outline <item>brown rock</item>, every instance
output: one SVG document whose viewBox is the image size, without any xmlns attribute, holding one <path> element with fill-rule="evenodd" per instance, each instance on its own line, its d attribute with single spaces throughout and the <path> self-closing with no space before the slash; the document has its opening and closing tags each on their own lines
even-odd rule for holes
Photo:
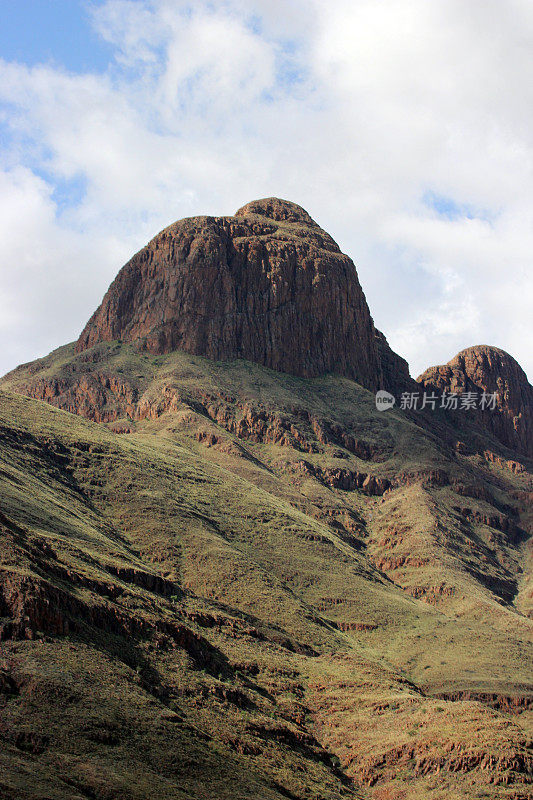
<svg viewBox="0 0 533 800">
<path fill-rule="evenodd" d="M 390 487 L 390 483 L 387 479 L 380 477 L 372 476 L 368 475 L 365 479 L 362 486 L 363 492 L 369 495 L 380 496 Z"/>
<path fill-rule="evenodd" d="M 476 421 L 508 447 L 533 458 L 533 389 L 520 365 L 505 351 L 485 345 L 479 345 L 462 351 L 446 365 L 431 367 L 418 377 L 417 381 L 429 390 L 462 393 L 468 391 L 491 394 L 495 392 L 497 396 L 496 410 L 472 411 L 464 412 L 464 416 L 475 416 Z"/>
<path fill-rule="evenodd" d="M 375 339 L 379 357 L 382 375 L 382 386 L 387 390 L 397 395 L 405 391 L 416 392 L 416 383 L 410 376 L 408 364 L 405 360 L 391 349 L 383 333 L 376 329 L 375 332 Z"/>
<path fill-rule="evenodd" d="M 177 349 L 216 360 L 247 359 L 283 372 L 309 377 L 331 372 L 351 378 L 373 390 L 382 383 L 382 373 L 374 326 L 353 263 L 299 205 L 274 198 L 251 202 L 231 217 L 199 217 L 180 220 L 161 232 L 123 267 L 77 342 L 78 353 L 102 341 L 121 340 L 158 354 Z M 388 370 L 406 372 L 399 361 Z"/>
</svg>

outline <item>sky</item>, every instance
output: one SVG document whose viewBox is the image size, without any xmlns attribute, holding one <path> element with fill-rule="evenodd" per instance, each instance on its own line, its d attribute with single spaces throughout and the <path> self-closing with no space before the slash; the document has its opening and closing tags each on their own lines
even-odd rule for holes
<svg viewBox="0 0 533 800">
<path fill-rule="evenodd" d="M 417 375 L 428 366 L 446 362 L 464 347 L 488 343 L 509 351 L 533 379 L 532 327 L 533 275 L 533 4 L 528 0 L 222 0 L 100 0 L 0 0 L 0 374 L 76 339 L 120 267 L 159 230 L 179 218 L 201 214 L 226 215 L 253 199 L 275 195 L 301 204 L 354 261 L 375 322 Z"/>
</svg>

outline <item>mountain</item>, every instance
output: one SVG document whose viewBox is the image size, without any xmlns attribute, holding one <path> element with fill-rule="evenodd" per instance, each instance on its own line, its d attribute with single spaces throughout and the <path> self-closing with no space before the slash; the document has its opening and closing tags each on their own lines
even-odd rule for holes
<svg viewBox="0 0 533 800">
<path fill-rule="evenodd" d="M 384 388 L 395 393 L 415 388 L 406 361 L 391 350 L 384 336 L 374 325 L 352 261 L 301 207 L 289 201 L 271 198 L 249 202 L 232 217 L 198 217 L 181 220 L 162 231 L 122 268 L 75 344 L 75 354 L 87 353 L 83 360 L 98 360 L 94 347 L 105 342 L 129 343 L 139 352 L 163 355 L 177 350 L 215 360 L 246 359 L 279 371 L 308 378 L 331 373 L 354 379 L 369 389 Z M 102 374 L 80 369 L 72 379 L 54 372 L 49 383 L 38 363 L 22 367 L 7 378 L 23 392 L 97 421 L 109 421 L 117 412 L 115 401 L 119 396 L 118 414 L 132 411 L 137 388 L 122 382 L 119 374 Z M 109 409 L 106 398 L 111 392 L 114 398 Z"/>
<path fill-rule="evenodd" d="M 285 372 L 310 378 L 330 371 L 350 377 L 371 388 L 377 388 L 381 375 L 372 320 L 351 259 L 341 253 L 337 244 L 296 204 L 272 198 L 247 204 L 232 217 L 203 217 L 181 220 L 160 233 L 123 267 L 77 342 L 77 353 L 103 341 L 132 342 L 145 351 L 162 354 L 177 349 L 216 360 L 243 358 Z"/>
<path fill-rule="evenodd" d="M 249 204 L 233 217 L 186 219 L 159 235 L 122 270 L 78 341 L 13 371 L 0 382 L 0 797 L 17 798 L 248 800 L 368 798 L 374 800 L 529 799 L 532 787 L 533 632 L 532 461 L 508 428 L 510 419 L 525 419 L 531 406 L 527 379 L 508 354 L 479 347 L 449 368 L 434 368 L 412 382 L 406 365 L 374 327 L 352 263 L 298 205 L 272 199 Z M 401 410 L 400 392 L 475 391 L 498 391 L 494 411 Z M 399 402 L 386 412 L 376 410 L 375 388 L 392 390 Z"/>
<path fill-rule="evenodd" d="M 429 390 L 435 388 L 440 392 L 455 393 L 472 392 L 478 395 L 496 393 L 496 409 L 477 410 L 476 421 L 502 441 L 505 445 L 533 459 L 533 389 L 520 365 L 506 352 L 497 348 L 482 345 L 469 348 L 461 352 L 445 365 L 429 368 L 416 380 Z"/>
</svg>

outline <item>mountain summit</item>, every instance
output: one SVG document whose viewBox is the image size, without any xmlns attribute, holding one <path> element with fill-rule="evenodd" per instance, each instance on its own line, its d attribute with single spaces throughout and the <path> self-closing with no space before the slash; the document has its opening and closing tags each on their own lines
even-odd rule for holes
<svg viewBox="0 0 533 800">
<path fill-rule="evenodd" d="M 356 380 L 367 388 L 377 389 L 382 375 L 374 325 L 352 261 L 300 206 L 276 197 L 250 202 L 232 216 L 214 217 L 203 216 L 180 220 L 162 231 L 122 268 L 77 342 L 77 353 L 104 341 L 116 340 L 132 343 L 140 349 L 161 355 L 177 349 L 214 360 L 246 359 L 283 372 L 311 378 L 331 371 Z"/>
<path fill-rule="evenodd" d="M 463 350 L 445 365 L 430 367 L 417 380 L 428 389 L 435 388 L 440 392 L 453 392 L 461 394 L 465 392 L 496 394 L 496 407 L 492 412 L 488 410 L 477 414 L 477 421 L 507 446 L 523 454 L 533 457 L 533 387 L 529 384 L 526 374 L 514 358 L 500 348 L 484 345 L 478 345 Z"/>
</svg>

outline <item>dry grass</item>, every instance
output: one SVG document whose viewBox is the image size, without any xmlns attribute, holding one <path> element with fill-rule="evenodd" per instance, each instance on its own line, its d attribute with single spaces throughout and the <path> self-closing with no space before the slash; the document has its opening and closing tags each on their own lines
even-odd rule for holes
<svg viewBox="0 0 533 800">
<path fill-rule="evenodd" d="M 405 418 L 401 412 L 375 413 L 371 395 L 350 381 L 331 377 L 306 382 L 242 362 L 215 364 L 179 353 L 153 358 L 113 344 L 100 348 L 93 362 L 74 357 L 69 345 L 33 367 L 20 369 L 3 380 L 3 389 L 15 390 L 59 379 L 70 385 L 82 376 L 113 374 L 135 390 L 137 405 L 151 412 L 127 421 L 132 431 L 128 435 L 21 396 L 0 391 L 0 516 L 4 596 L 0 622 L 21 624 L 1 645 L 0 687 L 5 797 L 180 798 L 374 798 L 527 797 L 531 766 L 527 753 L 530 714 L 506 713 L 504 705 L 532 696 L 531 621 L 522 612 L 526 535 L 507 535 L 479 521 L 485 515 L 522 513 L 517 493 L 528 490 L 529 473 L 515 475 L 480 461 L 472 441 L 470 455 L 455 454 L 452 430 Z M 293 427 L 313 451 L 236 433 L 238 424 L 251 410 Z M 379 475 L 394 484 L 382 498 L 332 488 L 318 476 L 334 468 Z M 334 442 L 321 442 L 312 419 L 340 429 L 368 444 L 372 457 L 362 458 Z M 458 494 L 457 485 L 484 489 L 483 499 Z M 196 440 L 199 429 L 217 436 L 213 447 Z M 108 391 L 105 407 L 120 414 L 120 401 Z M 427 477 L 444 469 L 449 481 L 441 487 Z M 205 409 L 223 405 L 226 422 Z M 520 529 L 528 525 L 526 513 L 512 518 Z M 170 411 L 161 406 L 161 397 L 174 397 Z M 474 515 L 466 519 L 456 509 L 465 507 Z"/>
</svg>

